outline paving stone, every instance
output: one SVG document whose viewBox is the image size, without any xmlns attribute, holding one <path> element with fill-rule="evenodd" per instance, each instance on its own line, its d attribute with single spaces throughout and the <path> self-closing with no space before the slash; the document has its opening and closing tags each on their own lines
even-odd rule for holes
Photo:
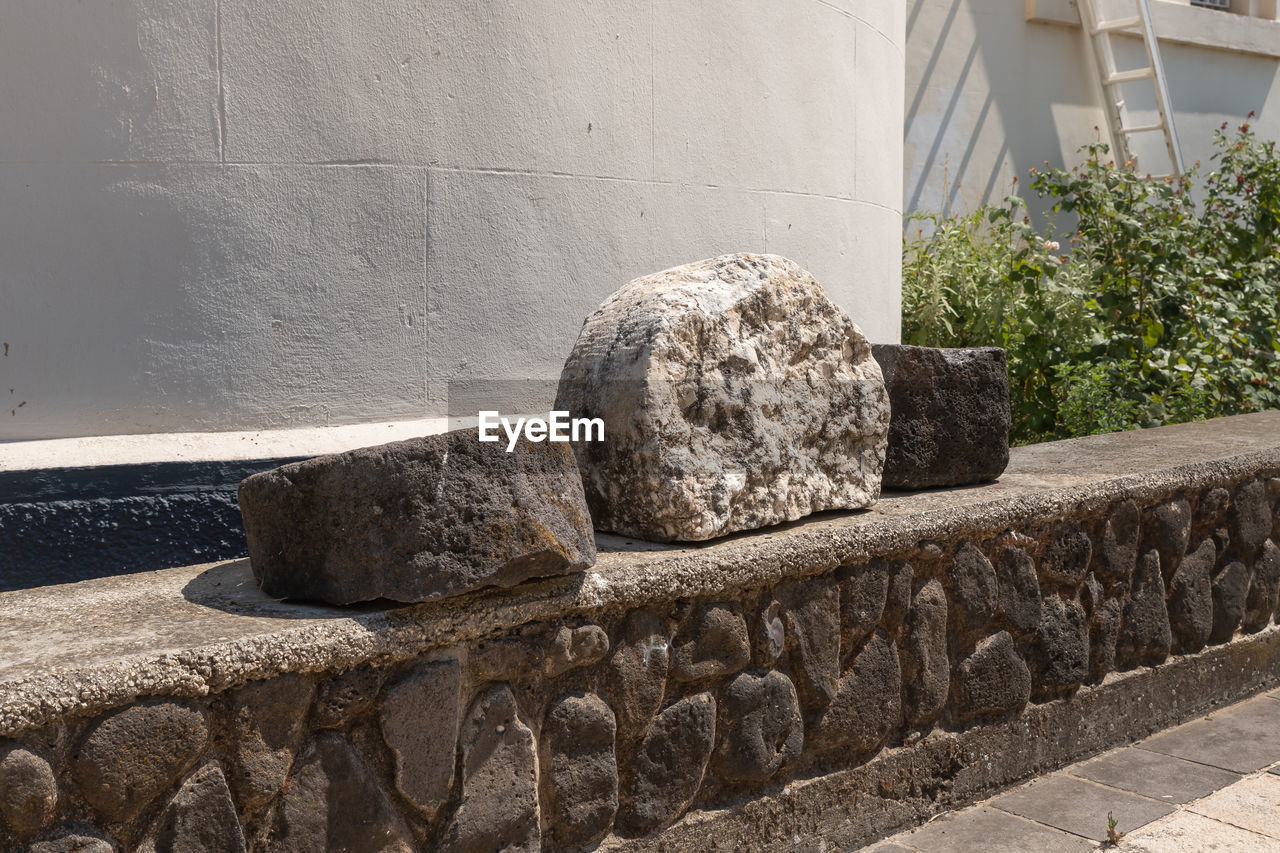
<svg viewBox="0 0 1280 853">
<path fill-rule="evenodd" d="M 311 719 L 313 725 L 318 728 L 334 728 L 344 726 L 371 706 L 382 684 L 383 672 L 368 665 L 360 665 L 353 669 L 319 683 Z"/>
<path fill-rule="evenodd" d="M 762 782 L 800 756 L 804 742 L 804 728 L 799 701 L 795 687 L 783 673 L 774 670 L 763 673 L 742 673 L 723 691 L 719 705 L 720 717 L 716 728 L 722 733 L 714 764 L 716 775 L 732 782 Z"/>
<path fill-rule="evenodd" d="M 462 747 L 462 800 L 444 832 L 441 851 L 503 850 L 532 852 L 540 849 L 536 754 L 533 733 L 520 718 L 516 701 L 507 685 L 493 685 L 482 691 L 473 701 L 460 732 Z"/>
<path fill-rule="evenodd" d="M 552 845 L 576 848 L 590 846 L 604 837 L 612 825 L 618 806 L 618 772 L 615 749 L 616 723 L 614 713 L 604 701 L 593 694 L 572 694 L 562 697 L 550 707 L 542 730 L 541 769 L 548 842 Z"/>
<path fill-rule="evenodd" d="M 153 823 L 138 848 L 138 853 L 244 853 L 246 845 L 231 793 L 221 767 L 215 762 L 210 762 L 199 769 L 188 778 Z"/>
<path fill-rule="evenodd" d="M 680 700 L 661 712 L 635 754 L 623 780 L 620 799 L 619 824 L 635 833 L 651 832 L 676 820 L 692 802 L 702 782 L 715 740 L 716 720 L 716 702 L 711 693 L 701 693 Z"/>
<path fill-rule="evenodd" d="M 596 554 L 590 518 L 573 452 L 567 443 L 518 441 L 511 453 L 504 442 L 482 442 L 474 428 L 407 440 L 299 462 L 250 476 L 240 484 L 239 497 L 252 569 L 263 591 L 272 597 L 314 600 L 343 605 L 378 599 L 413 602 L 453 595 L 487 586 L 511 587 L 527 579 L 583 571 L 594 563 Z"/>
<path fill-rule="evenodd" d="M 1004 630 L 979 642 L 974 652 L 957 666 L 955 676 L 956 717 L 963 722 L 1008 715 L 1021 710 L 1027 703 L 1031 690 L 1031 676 L 1027 665 L 1019 655 L 1011 636 Z"/>
<path fill-rule="evenodd" d="M 987 806 L 976 806 L 947 816 L 934 819 L 924 826 L 897 837 L 902 842 L 923 853 L 958 853 L 962 851 L 980 851 L 987 853 L 1080 853 L 1093 850 L 1095 845 L 1086 839 L 1021 818 Z"/>
<path fill-rule="evenodd" d="M 1276 847 L 1280 849 L 1280 824 L 1277 820 L 1277 808 L 1280 804 L 1280 777 L 1268 773 L 1240 780 L 1190 805 L 1188 809 L 1193 812 L 1270 838 Z"/>
<path fill-rule="evenodd" d="M 1233 637 L 1242 620 L 1247 596 L 1250 584 L 1250 572 L 1243 562 L 1233 561 L 1222 568 L 1214 578 L 1212 584 L 1213 612 L 1213 625 L 1210 636 L 1210 641 L 1216 643 L 1227 642 Z"/>
<path fill-rule="evenodd" d="M 779 583 L 774 591 L 775 598 L 783 605 L 782 616 L 787 635 L 787 654 L 794 675 L 796 689 L 807 707 L 823 707 L 835 698 L 840 670 L 840 642 L 841 634 L 839 589 L 831 578 Z"/>
<path fill-rule="evenodd" d="M 133 818 L 158 795 L 172 786 L 201 756 L 209 738 L 207 719 L 203 711 L 180 703 L 160 701 L 135 705 L 110 715 L 93 724 L 71 760 L 72 776 L 83 797 L 108 821 L 125 821 Z"/>
<path fill-rule="evenodd" d="M 995 613 L 998 601 L 998 589 L 996 573 L 990 561 L 974 543 L 968 540 L 962 540 L 955 549 L 949 574 L 951 606 L 949 622 L 954 634 L 964 643 L 971 642 L 986 629 Z"/>
<path fill-rule="evenodd" d="M 230 752 L 229 763 L 241 808 L 247 811 L 255 810 L 267 802 L 281 790 L 305 734 L 304 726 L 314 693 L 312 681 L 297 674 L 285 675 L 252 683 L 236 691 L 232 697 L 229 726 L 234 746 Z"/>
<path fill-rule="evenodd" d="M 1118 668 L 1124 669 L 1142 665 L 1156 665 L 1167 659 L 1172 644 L 1172 635 L 1166 607 L 1165 590 L 1159 554 L 1154 548 L 1144 553 L 1135 572 L 1129 598 L 1123 610 L 1120 632 L 1117 640 L 1116 663 Z"/>
<path fill-rule="evenodd" d="M 596 663 L 608 654 L 610 646 L 608 636 L 601 626 L 594 624 L 587 624 L 576 626 L 560 626 L 551 642 L 543 667 L 544 674 L 548 677 L 555 677 L 571 670 Z"/>
<path fill-rule="evenodd" d="M 1200 651 L 1208 642 L 1213 626 L 1212 570 L 1217 560 L 1217 550 L 1213 539 L 1206 539 L 1185 558 L 1174 574 L 1169 586 L 1167 604 L 1173 641 L 1172 650 L 1178 653 L 1192 653 Z"/>
<path fill-rule="evenodd" d="M 1137 562 L 1140 526 L 1140 510 L 1133 500 L 1125 500 L 1115 506 L 1102 524 L 1092 551 L 1092 568 L 1099 579 L 1105 583 L 1129 582 Z"/>
<path fill-rule="evenodd" d="M 1262 480 L 1253 479 L 1238 486 L 1233 496 L 1231 534 L 1233 541 L 1243 554 L 1251 554 L 1267 540 L 1271 533 L 1273 521 L 1269 498 L 1267 494 L 1266 485 Z"/>
<path fill-rule="evenodd" d="M 1022 548 L 1005 544 L 1000 549 L 996 560 L 999 612 L 1011 628 L 1020 636 L 1031 634 L 1039 626 L 1041 616 L 1040 587 L 1034 559 Z"/>
<path fill-rule="evenodd" d="M 822 750 L 845 747 L 856 753 L 868 753 L 880 747 L 901 721 L 901 668 L 898 654 L 892 639 L 878 630 L 854 658 L 849 670 L 841 677 L 837 694 L 833 702 L 816 717 L 806 737 L 815 748 Z"/>
<path fill-rule="evenodd" d="M 1141 530 L 1144 547 L 1155 549 L 1159 555 L 1160 566 L 1166 578 L 1171 577 L 1184 555 L 1189 544 L 1192 516 L 1190 503 L 1184 498 L 1177 498 L 1165 502 L 1148 511 L 1143 517 Z"/>
<path fill-rule="evenodd" d="M 857 650 L 880 622 L 887 601 L 889 589 L 889 564 L 883 560 L 876 560 L 862 566 L 842 568 L 838 573 L 839 585 L 841 629 L 841 655 L 847 657 Z"/>
<path fill-rule="evenodd" d="M 809 272 L 778 256 L 736 254 L 696 262 L 634 280 L 612 295 L 585 322 L 561 374 L 555 408 L 605 421 L 604 440 L 574 444 L 593 518 L 598 529 L 655 541 L 697 541 L 797 519 L 817 511 L 866 507 L 878 497 L 890 416 L 888 395 L 866 339 L 843 311 L 830 301 Z"/>
<path fill-rule="evenodd" d="M 907 725 L 913 728 L 929 726 L 938 716 L 946 704 L 950 686 L 950 664 L 947 651 L 947 604 L 944 590 L 940 582 L 934 578 L 926 584 L 916 594 L 901 645 L 900 661 L 904 691 L 904 712 Z"/>
<path fill-rule="evenodd" d="M 265 848 L 283 853 L 310 853 L 323 850 L 356 850 L 383 853 L 410 853 L 413 847 L 410 833 L 398 817 L 370 768 L 355 752 L 344 736 L 331 731 L 319 734 L 311 749 L 300 758 L 283 796 L 275 807 Z"/>
<path fill-rule="evenodd" d="M 52 768 L 43 757 L 17 744 L 4 744 L 0 741 L 0 828 L 6 828 L 19 838 L 25 838 L 41 829 L 53 818 L 58 800 L 58 787 Z"/>
<path fill-rule="evenodd" d="M 1038 566 L 1041 579 L 1052 584 L 1058 584 L 1072 588 L 1079 586 L 1088 570 L 1092 553 L 1092 546 L 1089 538 L 1083 527 L 1073 522 L 1059 522 L 1049 531 Z"/>
<path fill-rule="evenodd" d="M 1140 743 L 1137 747 L 1240 773 L 1253 772 L 1280 760 L 1280 703 L 1269 697 L 1263 696 L 1213 713 L 1207 717 L 1190 722 L 1156 735 Z"/>
<path fill-rule="evenodd" d="M 871 350 L 882 368 L 891 403 L 891 418 L 883 479 L 884 487 L 914 489 L 984 482 L 998 478 L 1009 461 L 1009 433 L 1011 422 L 1008 379 L 1004 349 L 995 348 L 947 349 L 877 343 Z"/>
<path fill-rule="evenodd" d="M 1259 553 L 1255 562 L 1240 628 L 1248 633 L 1259 630 L 1268 624 L 1280 601 L 1280 549 L 1268 539 Z"/>
<path fill-rule="evenodd" d="M 449 797 L 453 786 L 459 725 L 458 716 L 461 668 L 457 660 L 441 660 L 422 663 L 385 689 L 379 710 L 380 730 L 393 759 L 395 785 L 398 791 L 430 820 Z"/>
<path fill-rule="evenodd" d="M 641 735 L 649 727 L 662 703 L 669 668 L 670 648 L 664 622 L 658 614 L 648 610 L 631 611 L 626 619 L 606 672 L 606 688 L 618 721 L 619 739 L 630 739 Z"/>
<path fill-rule="evenodd" d="M 672 659 L 671 674 L 677 681 L 692 682 L 709 680 L 740 671 L 750 662 L 750 647 L 745 620 L 734 604 L 709 604 L 698 608 L 678 635 Z"/>
<path fill-rule="evenodd" d="M 1211 850 L 1228 853 L 1275 853 L 1280 847 L 1274 839 L 1187 811 L 1180 811 L 1126 835 L 1120 849 L 1137 853 L 1206 853 Z"/>
<path fill-rule="evenodd" d="M 1106 840 L 1109 812 L 1115 816 L 1118 832 L 1127 833 L 1173 811 L 1173 806 L 1056 773 L 993 799 L 990 804 L 997 808 L 1061 830 L 1100 842 Z"/>
<path fill-rule="evenodd" d="M 1209 794 L 1231 784 L 1240 778 L 1238 774 L 1143 749 L 1128 746 L 1070 768 L 1070 774 L 1161 801 L 1176 804 L 1186 803 Z"/>
<path fill-rule="evenodd" d="M 1027 663 L 1032 679 L 1032 696 L 1038 701 L 1068 695 L 1081 685 L 1088 677 L 1090 652 L 1088 625 L 1084 610 L 1078 601 L 1051 593 L 1042 600 L 1040 623 L 1029 649 Z"/>
</svg>

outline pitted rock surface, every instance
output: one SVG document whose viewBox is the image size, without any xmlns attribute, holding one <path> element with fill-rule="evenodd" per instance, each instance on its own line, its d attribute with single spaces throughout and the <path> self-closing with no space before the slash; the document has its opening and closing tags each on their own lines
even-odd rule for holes
<svg viewBox="0 0 1280 853">
<path fill-rule="evenodd" d="M 613 652 L 606 675 L 606 686 L 617 716 L 619 737 L 629 739 L 639 736 L 648 728 L 662 704 L 671 656 L 669 639 L 662 618 L 651 610 L 635 610 L 626 617 L 620 641 Z"/>
<path fill-rule="evenodd" d="M 750 645 L 745 620 L 736 607 L 728 604 L 710 604 L 698 608 L 678 636 L 672 662 L 672 675 L 677 681 L 688 682 L 703 681 L 742 670 L 750 662 Z"/>
<path fill-rule="evenodd" d="M 476 430 L 456 431 L 297 462 L 251 476 L 240 484 L 239 497 L 252 569 L 263 590 L 271 596 L 347 604 L 378 599 L 413 602 L 453 595 L 487 586 L 509 587 L 530 578 L 567 574 L 591 567 L 596 555 L 591 525 L 572 451 L 566 443 L 520 441 L 509 454 L 504 442 L 480 442 Z"/>
<path fill-rule="evenodd" d="M 484 690 L 473 702 L 461 731 L 463 748 L 461 801 L 445 832 L 441 850 L 457 852 L 487 850 L 520 851 L 530 853 L 540 850 L 539 811 L 535 746 L 532 731 L 520 718 L 515 698 L 507 685 L 495 685 Z"/>
<path fill-rule="evenodd" d="M 720 703 L 720 721 L 718 725 L 722 735 L 714 766 L 717 775 L 731 782 L 758 782 L 770 778 L 784 766 L 798 758 L 803 748 L 804 730 L 797 692 L 791 681 L 781 672 L 771 670 L 765 673 L 749 672 L 738 675 L 723 692 Z"/>
<path fill-rule="evenodd" d="M 1236 489 L 1233 499 L 1232 528 L 1232 537 L 1243 554 L 1252 554 L 1270 537 L 1273 520 L 1265 483 L 1255 479 L 1242 484 Z"/>
<path fill-rule="evenodd" d="M 301 675 L 289 674 L 278 678 L 252 683 L 235 692 L 232 698 L 230 727 L 234 741 L 230 764 L 241 803 L 246 810 L 256 810 L 281 790 L 305 733 L 304 725 L 314 692 L 313 684 Z"/>
<path fill-rule="evenodd" d="M 942 584 L 936 579 L 928 582 L 916 593 L 902 643 L 900 659 L 904 691 L 904 708 L 907 724 L 913 728 L 926 726 L 934 721 L 945 705 L 950 685 L 950 667 L 947 649 L 947 603 Z"/>
<path fill-rule="evenodd" d="M 587 847 L 603 838 L 611 828 L 618 806 L 618 771 L 615 750 L 616 723 L 614 713 L 604 701 L 591 693 L 564 696 L 549 709 L 542 731 L 542 777 L 545 794 L 546 818 L 552 845 L 570 847 Z"/>
<path fill-rule="evenodd" d="M 38 832 L 53 818 L 58 799 L 57 782 L 50 764 L 42 756 L 15 744 L 0 744 L 0 828 L 7 828 L 20 839 Z"/>
<path fill-rule="evenodd" d="M 838 692 L 834 700 L 815 721 L 807 739 L 820 749 L 847 747 L 857 753 L 866 753 L 879 748 L 901 721 L 901 668 L 896 645 L 883 632 L 877 631 L 854 658 L 850 669 L 840 680 Z"/>
<path fill-rule="evenodd" d="M 319 735 L 311 749 L 300 758 L 282 798 L 275 807 L 266 849 L 283 853 L 312 853 L 316 851 L 369 851 L 373 853 L 411 853 L 413 847 L 411 834 L 398 817 L 373 772 L 341 734 L 326 732 Z"/>
<path fill-rule="evenodd" d="M 394 780 L 397 790 L 429 819 L 434 818 L 440 807 L 449 797 L 454 779 L 456 747 L 459 727 L 458 706 L 461 683 L 461 669 L 457 660 L 441 660 L 420 664 L 385 690 L 379 713 L 381 733 L 394 761 Z"/>
<path fill-rule="evenodd" d="M 1031 675 L 1008 632 L 1002 631 L 982 639 L 972 653 L 958 665 L 956 672 L 956 717 L 964 722 L 1010 715 L 1021 710 L 1029 700 L 1031 689 Z"/>
<path fill-rule="evenodd" d="M 1268 624 L 1280 601 L 1280 549 L 1267 538 L 1255 562 L 1241 625 L 1242 630 L 1253 632 L 1259 630 Z"/>
<path fill-rule="evenodd" d="M 231 793 L 221 767 L 214 761 L 198 769 L 188 778 L 156 819 L 138 848 L 138 853 L 244 853 L 246 845 Z"/>
<path fill-rule="evenodd" d="M 1093 573 L 1104 583 L 1129 582 L 1137 563 L 1139 544 L 1141 513 L 1134 500 L 1125 500 L 1116 505 L 1102 524 L 1098 537 L 1092 550 Z"/>
<path fill-rule="evenodd" d="M 878 343 L 871 350 L 881 367 L 891 402 L 891 419 L 883 487 L 911 489 L 977 483 L 997 479 L 1009 462 L 1010 400 L 1005 353 L 1001 348 L 943 349 Z"/>
<path fill-rule="evenodd" d="M 1172 634 L 1168 616 L 1159 552 L 1153 548 L 1143 554 L 1135 571 L 1129 599 L 1123 610 L 1121 628 L 1117 643 L 1116 661 L 1120 669 L 1142 665 L 1156 665 L 1167 659 L 1172 643 Z"/>
<path fill-rule="evenodd" d="M 608 636 L 601 626 L 594 624 L 575 626 L 560 626 L 553 638 L 543 666 L 544 675 L 554 677 L 576 668 L 590 665 L 602 659 L 608 654 L 610 646 Z"/>
<path fill-rule="evenodd" d="M 1082 605 L 1074 599 L 1066 599 L 1056 594 L 1048 594 L 1041 603 L 1041 619 L 1028 655 L 1028 667 L 1032 674 L 1033 694 L 1037 701 L 1069 695 L 1088 678 L 1090 651 L 1088 622 Z"/>
<path fill-rule="evenodd" d="M 888 592 L 881 622 L 881 626 L 888 632 L 896 632 L 906 617 L 912 602 L 914 570 L 911 564 L 905 560 L 887 561 L 889 576 Z"/>
<path fill-rule="evenodd" d="M 857 650 L 880 622 L 888 597 L 890 576 L 888 564 L 882 560 L 875 560 L 865 566 L 841 568 L 839 588 L 841 632 L 840 643 L 842 657 L 847 657 Z"/>
<path fill-rule="evenodd" d="M 781 583 L 775 589 L 774 594 L 783 607 L 782 614 L 787 635 L 787 649 L 798 692 L 807 706 L 824 706 L 830 703 L 836 694 L 840 667 L 840 591 L 831 578 Z"/>
<path fill-rule="evenodd" d="M 473 674 L 479 681 L 514 681 L 531 678 L 540 675 L 546 665 L 548 648 L 552 640 L 545 627 L 538 625 L 526 625 L 506 635 L 487 638 L 478 642 L 470 653 L 468 663 Z"/>
<path fill-rule="evenodd" d="M 319 728 L 334 728 L 343 726 L 371 706 L 382 684 L 383 671 L 367 666 L 360 666 L 319 683 L 317 690 L 317 700 L 312 715 L 312 724 Z"/>
<path fill-rule="evenodd" d="M 1250 586 L 1250 573 L 1248 568 L 1243 562 L 1231 561 L 1215 575 L 1212 585 L 1213 613 L 1213 626 L 1211 631 L 1210 640 L 1215 643 L 1227 642 L 1232 638 L 1242 622 L 1246 600 Z"/>
<path fill-rule="evenodd" d="M 579 443 L 575 447 L 596 528 L 656 541 L 696 541 L 797 519 L 821 510 L 865 508 L 878 498 L 889 423 L 889 404 L 880 369 L 862 332 L 824 293 L 813 277 L 792 262 L 776 256 L 738 254 L 704 260 L 634 280 L 609 297 L 586 321 L 561 375 L 555 408 L 605 421 L 604 441 Z"/>
<path fill-rule="evenodd" d="M 1142 538 L 1146 548 L 1155 548 L 1159 555 L 1160 568 L 1166 578 L 1171 578 L 1187 549 L 1190 537 L 1192 516 L 1190 503 L 1184 498 L 1177 498 L 1161 504 L 1147 513 L 1142 522 Z"/>
<path fill-rule="evenodd" d="M 72 758 L 72 775 L 84 799 L 109 821 L 125 821 L 134 817 L 159 794 L 170 787 L 200 756 L 210 736 L 205 712 L 180 703 L 162 701 L 132 706 L 109 716 L 93 725 Z"/>
<path fill-rule="evenodd" d="M 1063 522 L 1053 526 L 1039 563 L 1040 574 L 1048 582 L 1074 588 L 1082 582 L 1089 567 L 1092 549 L 1088 535 L 1080 525 L 1072 522 Z"/>
<path fill-rule="evenodd" d="M 1090 647 L 1089 670 L 1089 680 L 1096 683 L 1101 681 L 1105 675 L 1115 669 L 1115 659 L 1123 608 L 1123 600 L 1120 596 L 1124 586 L 1116 586 L 1114 595 L 1108 595 L 1094 575 L 1090 573 L 1081 591 L 1081 599 L 1088 619 Z"/>
<path fill-rule="evenodd" d="M 716 724 L 716 702 L 711 693 L 705 692 L 682 699 L 661 712 L 635 754 L 623 781 L 619 822 L 632 832 L 642 833 L 652 831 L 673 822 L 690 805 L 702 782 L 715 740 Z"/>
<path fill-rule="evenodd" d="M 1202 649 L 1209 639 L 1213 623 L 1212 571 L 1217 559 L 1217 549 L 1212 539 L 1205 539 L 1199 546 L 1185 557 L 1174 575 L 1169 587 L 1167 603 L 1173 640 L 1173 651 L 1180 653 L 1193 653 Z"/>
<path fill-rule="evenodd" d="M 996 573 L 991 563 L 979 548 L 971 541 L 966 539 L 960 542 L 953 555 L 950 575 L 952 608 L 950 618 L 954 632 L 963 640 L 971 640 L 985 630 L 995 613 L 998 602 L 998 583 Z"/>
<path fill-rule="evenodd" d="M 1034 560 L 1023 548 L 1005 544 L 1000 548 L 996 562 L 999 610 L 1005 621 L 1021 636 L 1033 633 L 1040 624 L 1041 617 L 1040 588 Z"/>
<path fill-rule="evenodd" d="M 115 848 L 112 843 L 101 838 L 74 833 L 68 833 L 46 840 L 34 843 L 28 849 L 28 853 L 115 853 Z"/>
</svg>

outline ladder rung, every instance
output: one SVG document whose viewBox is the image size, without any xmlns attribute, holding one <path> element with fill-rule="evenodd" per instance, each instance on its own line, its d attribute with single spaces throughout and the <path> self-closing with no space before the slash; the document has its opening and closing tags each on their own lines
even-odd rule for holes
<svg viewBox="0 0 1280 853">
<path fill-rule="evenodd" d="M 1097 33 L 1128 29 L 1142 25 L 1142 18 L 1139 16 L 1130 17 L 1099 22 L 1096 26 L 1094 32 Z"/>
<path fill-rule="evenodd" d="M 1164 130 L 1165 125 L 1162 123 L 1157 123 L 1153 124 L 1128 127 L 1123 127 L 1122 132 L 1126 134 L 1132 134 Z"/>
<path fill-rule="evenodd" d="M 1106 85 L 1110 85 L 1152 78 L 1155 70 L 1151 67 L 1144 67 L 1135 69 L 1117 72 L 1108 76 L 1105 81 Z"/>
</svg>

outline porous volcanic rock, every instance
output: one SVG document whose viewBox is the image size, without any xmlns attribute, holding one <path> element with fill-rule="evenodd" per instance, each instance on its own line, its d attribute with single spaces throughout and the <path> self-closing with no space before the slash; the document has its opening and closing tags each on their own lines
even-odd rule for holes
<svg viewBox="0 0 1280 853">
<path fill-rule="evenodd" d="M 604 701 L 594 694 L 569 694 L 554 703 L 548 713 L 542 731 L 543 746 L 540 750 L 546 821 L 551 842 L 556 846 L 585 847 L 601 839 L 610 830 L 618 805 L 618 774 L 615 750 L 616 721 L 614 713 Z"/>
<path fill-rule="evenodd" d="M 1163 662 L 1168 656 L 1172 643 L 1172 633 L 1167 610 L 1164 585 L 1161 573 L 1161 559 L 1157 550 L 1153 548 L 1142 555 L 1135 571 L 1129 599 L 1123 610 L 1121 628 L 1117 643 L 1116 662 L 1120 668 L 1130 668 L 1141 665 L 1155 665 Z"/>
<path fill-rule="evenodd" d="M 1080 602 L 1051 593 L 1041 603 L 1041 618 L 1028 654 L 1028 667 L 1032 674 L 1034 698 L 1038 701 L 1069 695 L 1088 678 L 1090 651 L 1088 619 Z"/>
<path fill-rule="evenodd" d="M 630 612 L 625 621 L 620 638 L 606 669 L 606 689 L 617 716 L 619 739 L 631 739 L 643 734 L 653 720 L 661 705 L 670 666 L 671 648 L 664 620 L 655 612 L 643 609 Z"/>
<path fill-rule="evenodd" d="M 1254 632 L 1267 625 L 1280 602 L 1280 548 L 1266 538 L 1254 565 L 1253 574 L 1245 604 L 1241 627 L 1245 632 Z"/>
<path fill-rule="evenodd" d="M 1233 540 L 1244 553 L 1254 553 L 1270 536 L 1273 520 L 1265 483 L 1260 480 L 1251 480 L 1237 487 L 1234 496 L 1231 532 Z"/>
<path fill-rule="evenodd" d="M 772 670 L 764 673 L 749 672 L 738 675 L 723 692 L 720 704 L 720 712 L 722 739 L 717 754 L 715 769 L 719 776 L 732 782 L 758 782 L 769 778 L 785 765 L 799 756 L 803 747 L 804 730 L 796 688 L 783 673 Z"/>
<path fill-rule="evenodd" d="M 1232 561 L 1218 571 L 1212 581 L 1213 623 L 1210 635 L 1210 642 L 1217 643 L 1227 642 L 1233 637 L 1243 618 L 1246 599 L 1250 586 L 1250 573 L 1248 567 L 1242 562 Z"/>
<path fill-rule="evenodd" d="M 935 579 L 925 584 L 916 594 L 902 642 L 900 658 L 904 692 L 904 709 L 907 724 L 912 727 L 923 727 L 934 721 L 944 706 L 948 695 L 950 680 L 950 668 L 947 650 L 947 604 L 944 590 L 940 582 Z"/>
<path fill-rule="evenodd" d="M 232 796 L 221 767 L 215 762 L 210 762 L 191 775 L 159 815 L 138 848 L 138 853 L 243 853 L 247 848 Z"/>
<path fill-rule="evenodd" d="M 297 674 L 287 674 L 280 677 L 251 683 L 233 693 L 229 727 L 234 739 L 234 747 L 230 752 L 230 766 L 241 806 L 248 810 L 257 809 L 281 790 L 304 735 L 304 725 L 314 692 L 312 682 Z M 221 780 L 223 773 L 219 768 L 216 775 Z"/>
<path fill-rule="evenodd" d="M 1173 639 L 1173 651 L 1180 653 L 1193 653 L 1201 650 L 1208 641 L 1213 624 L 1212 571 L 1217 559 L 1217 549 L 1212 539 L 1206 539 L 1183 559 L 1170 584 L 1167 603 Z"/>
<path fill-rule="evenodd" d="M 1159 564 L 1165 579 L 1171 579 L 1189 544 L 1191 530 L 1192 512 L 1189 500 L 1179 497 L 1162 503 L 1144 515 L 1141 530 L 1144 547 L 1155 548 L 1159 555 Z"/>
<path fill-rule="evenodd" d="M 879 343 L 872 347 L 873 356 L 880 365 L 889 394 L 892 414 L 883 480 L 884 487 L 913 489 L 983 482 L 997 479 L 1008 464 L 1011 417 L 1009 386 L 1003 348 L 944 349 Z"/>
<path fill-rule="evenodd" d="M 994 568 L 983 552 L 970 540 L 964 539 L 955 547 L 949 577 L 952 608 L 950 620 L 953 633 L 964 643 L 973 640 L 984 632 L 995 613 L 999 599 L 998 579 Z"/>
<path fill-rule="evenodd" d="M 867 753 L 879 747 L 900 722 L 901 710 L 902 677 L 899 656 L 894 642 L 881 631 L 877 630 L 853 659 L 849 671 L 841 678 L 836 698 L 818 717 L 806 738 L 819 749 L 846 747 L 857 753 Z"/>
<path fill-rule="evenodd" d="M 1041 618 L 1040 587 L 1034 559 L 1022 548 L 1010 545 L 1001 546 L 996 560 L 999 612 L 1019 637 L 1030 634 L 1039 626 Z"/>
<path fill-rule="evenodd" d="M 688 682 L 707 680 L 739 671 L 750 663 L 750 646 L 747 625 L 736 604 L 705 604 L 695 612 L 678 636 L 672 662 L 672 675 L 677 681 Z"/>
<path fill-rule="evenodd" d="M 577 417 L 602 418 L 605 438 L 574 445 L 596 528 L 656 541 L 698 541 L 796 519 L 821 510 L 862 508 L 877 500 L 889 424 L 889 403 L 881 372 L 862 333 L 805 270 L 778 256 L 737 254 L 700 261 L 636 279 L 617 291 L 587 318 L 562 373 L 555 407 Z"/>
<path fill-rule="evenodd" d="M 636 752 L 621 789 L 619 823 L 632 832 L 646 833 L 671 823 L 689 806 L 702 782 L 715 739 L 716 723 L 716 701 L 711 693 L 705 692 L 682 699 L 661 712 Z"/>
<path fill-rule="evenodd" d="M 461 683 L 461 668 L 458 661 L 449 659 L 423 663 L 386 688 L 380 708 L 379 718 L 381 733 L 394 761 L 394 781 L 398 791 L 429 819 L 434 818 L 439 808 L 449 797 L 455 774 L 455 756 L 459 725 L 457 710 Z"/>
<path fill-rule="evenodd" d="M 1116 505 L 1102 523 L 1092 550 L 1092 562 L 1095 575 L 1103 582 L 1128 582 L 1136 566 L 1138 553 L 1141 513 L 1134 500 L 1125 500 Z"/>
<path fill-rule="evenodd" d="M 0 744 L 0 829 L 6 828 L 20 837 L 35 833 L 52 819 L 58 799 L 57 783 L 51 765 L 42 757 L 17 744 Z"/>
<path fill-rule="evenodd" d="M 264 592 L 271 596 L 348 604 L 382 598 L 410 602 L 439 598 L 487 586 L 512 586 L 529 578 L 566 574 L 590 568 L 596 555 L 589 514 L 569 444 L 520 440 L 510 453 L 503 442 L 480 442 L 476 430 L 459 430 L 302 461 L 254 475 L 240 483 L 239 498 L 252 569 Z"/>
<path fill-rule="evenodd" d="M 1004 716 L 1020 711 L 1026 704 L 1031 694 L 1031 675 L 1008 632 L 1002 631 L 982 639 L 972 653 L 957 666 L 955 695 L 956 705 L 956 717 L 963 722 Z"/>
<path fill-rule="evenodd" d="M 784 582 L 775 588 L 774 594 L 783 606 L 782 616 L 786 631 L 786 646 L 799 694 L 807 706 L 826 706 L 836 695 L 840 664 L 840 604 L 838 587 L 829 579 L 816 580 Z"/>
<path fill-rule="evenodd" d="M 841 632 L 840 642 L 842 658 L 848 656 L 857 650 L 880 622 L 888 599 L 890 577 L 888 564 L 883 560 L 875 560 L 866 565 L 854 567 L 842 567 L 837 574 L 841 578 L 839 588 Z"/>
</svg>

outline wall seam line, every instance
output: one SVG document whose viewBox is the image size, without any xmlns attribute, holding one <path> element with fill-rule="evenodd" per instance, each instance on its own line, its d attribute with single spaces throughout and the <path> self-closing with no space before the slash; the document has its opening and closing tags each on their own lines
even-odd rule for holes
<svg viewBox="0 0 1280 853">
<path fill-rule="evenodd" d="M 218 159 L 220 163 L 226 164 L 226 115 L 225 90 L 223 72 L 223 56 L 221 22 L 221 0 L 215 0 L 215 20 L 214 24 L 217 77 L 217 90 L 218 132 Z"/>
</svg>

